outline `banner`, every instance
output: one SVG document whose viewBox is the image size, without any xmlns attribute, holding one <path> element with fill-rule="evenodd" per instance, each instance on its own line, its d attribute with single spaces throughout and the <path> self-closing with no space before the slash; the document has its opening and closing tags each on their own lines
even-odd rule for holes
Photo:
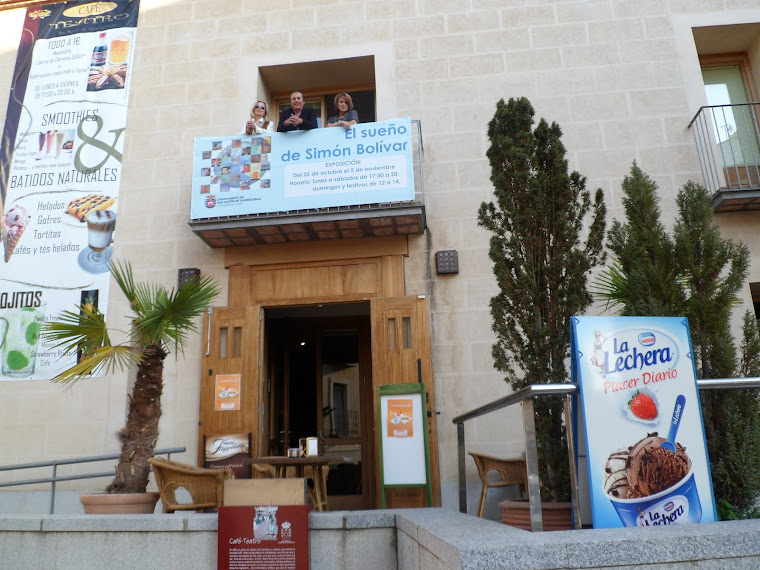
<svg viewBox="0 0 760 570">
<path fill-rule="evenodd" d="M 106 312 L 109 282 L 108 266 L 116 222 L 125 128 L 139 0 L 78 1 L 29 7 L 25 18 L 0 149 L 0 225 L 4 256 L 0 271 L 0 353 L 2 364 L 0 380 L 27 379 L 48 379 L 74 362 L 60 360 L 60 352 L 39 342 L 40 325 L 65 310 L 75 310 L 80 304 L 91 304 Z"/>
<path fill-rule="evenodd" d="M 580 384 L 581 399 L 587 451 L 593 525 L 596 529 L 626 526 L 653 526 L 716 521 L 716 513 L 687 319 L 680 317 L 573 317 L 572 322 L 572 352 L 574 381 Z"/>
<path fill-rule="evenodd" d="M 349 129 L 329 128 L 283 133 L 195 138 L 194 151 L 191 215 L 192 220 L 352 205 L 409 201 L 414 200 L 414 184 L 410 117 L 355 125 Z"/>
</svg>

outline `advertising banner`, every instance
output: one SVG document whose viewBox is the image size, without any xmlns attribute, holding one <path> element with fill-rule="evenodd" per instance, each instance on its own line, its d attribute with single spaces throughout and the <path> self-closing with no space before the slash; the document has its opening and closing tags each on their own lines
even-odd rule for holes
<svg viewBox="0 0 760 570">
<path fill-rule="evenodd" d="M 195 138 L 194 149 L 191 220 L 341 206 L 408 201 L 414 200 L 414 184 L 410 117 L 355 125 L 349 129 L 330 128 L 284 133 Z"/>
<path fill-rule="evenodd" d="M 572 352 L 574 381 L 580 384 L 582 413 L 586 442 L 593 523 L 595 528 L 609 528 L 625 526 L 652 526 L 716 521 L 716 514 L 699 398 L 687 319 L 680 317 L 573 317 L 572 322 Z"/>
<path fill-rule="evenodd" d="M 59 361 L 59 352 L 39 342 L 40 325 L 65 310 L 89 303 L 106 312 L 109 281 L 107 265 L 111 257 L 118 201 L 123 147 L 139 0 L 115 0 L 106 2 L 76 1 L 38 6 L 27 9 L 0 149 L 0 228 L 4 255 L 0 271 L 0 354 L 2 361 L 0 380 L 27 379 L 48 379 L 73 362 Z"/>
<path fill-rule="evenodd" d="M 305 505 L 287 505 L 283 506 L 224 506 L 218 508 L 218 570 L 238 570 L 250 568 L 285 570 L 309 570 L 309 536 L 308 521 L 309 507 Z"/>
</svg>

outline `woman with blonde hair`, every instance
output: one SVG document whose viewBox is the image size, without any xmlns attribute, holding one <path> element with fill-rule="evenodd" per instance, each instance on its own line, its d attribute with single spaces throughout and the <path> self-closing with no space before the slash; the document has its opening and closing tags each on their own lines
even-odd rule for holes
<svg viewBox="0 0 760 570">
<path fill-rule="evenodd" d="M 359 122 L 358 112 L 354 110 L 351 96 L 345 92 L 336 94 L 334 101 L 334 107 L 336 111 L 336 115 L 329 117 L 327 123 L 327 127 L 342 127 L 348 129 Z"/>
<path fill-rule="evenodd" d="M 254 134 L 264 134 L 274 132 L 274 122 L 267 119 L 267 107 L 265 102 L 261 101 L 257 101 L 251 110 L 251 118 L 247 121 L 241 134 L 251 135 Z"/>
</svg>

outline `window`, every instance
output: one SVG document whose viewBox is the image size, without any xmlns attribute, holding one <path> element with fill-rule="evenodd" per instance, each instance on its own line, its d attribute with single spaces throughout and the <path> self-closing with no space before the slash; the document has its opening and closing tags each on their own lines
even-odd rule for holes
<svg viewBox="0 0 760 570">
<path fill-rule="evenodd" d="M 325 125 L 328 117 L 334 115 L 333 102 L 334 96 L 341 92 L 348 92 L 359 115 L 360 123 L 376 121 L 375 61 L 373 56 L 363 56 L 351 58 L 338 59 L 259 67 L 260 74 L 264 90 L 269 93 L 273 108 L 278 110 L 268 118 L 277 121 L 280 111 L 290 107 L 290 94 L 297 89 L 304 94 L 305 106 L 317 110 L 319 127 Z"/>
</svg>

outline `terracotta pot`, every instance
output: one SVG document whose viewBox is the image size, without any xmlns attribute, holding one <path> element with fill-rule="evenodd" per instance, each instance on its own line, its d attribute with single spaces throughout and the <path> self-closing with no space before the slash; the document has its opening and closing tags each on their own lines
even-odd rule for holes
<svg viewBox="0 0 760 570">
<path fill-rule="evenodd" d="M 573 530 L 572 515 L 572 508 L 571 503 L 541 503 L 542 513 L 543 527 L 545 531 L 558 530 Z M 500 502 L 499 506 L 502 510 L 502 523 L 529 531 L 531 530 L 530 513 L 530 508 L 528 500 L 508 500 Z"/>
<path fill-rule="evenodd" d="M 85 494 L 80 496 L 80 501 L 83 505 L 85 514 L 150 514 L 154 513 L 156 504 L 159 498 L 159 493 L 155 492 L 142 493 L 110 494 L 106 493 L 92 494 Z"/>
</svg>

